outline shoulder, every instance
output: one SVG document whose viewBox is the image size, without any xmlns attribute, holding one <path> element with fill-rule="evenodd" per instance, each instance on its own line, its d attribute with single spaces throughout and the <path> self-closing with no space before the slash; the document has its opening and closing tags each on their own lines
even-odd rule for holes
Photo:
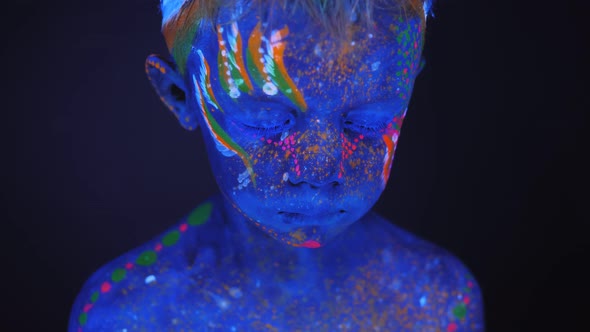
<svg viewBox="0 0 590 332">
<path fill-rule="evenodd" d="M 167 320 L 167 310 L 161 310 L 177 300 L 174 298 L 197 282 L 192 277 L 199 268 L 203 268 L 203 257 L 195 257 L 198 251 L 194 247 L 212 240 L 219 223 L 215 221 L 214 201 L 209 201 L 200 205 L 173 227 L 144 245 L 130 251 L 103 266 L 87 280 L 79 293 L 71 311 L 69 323 L 69 331 L 79 332 L 84 331 L 129 331 L 157 325 Z"/>
<path fill-rule="evenodd" d="M 422 313 L 424 317 L 436 324 L 435 329 L 449 332 L 472 331 L 484 331 L 483 301 L 482 296 L 478 283 L 469 269 L 460 259 L 448 251 L 434 244 L 397 227 L 381 217 L 374 215 L 372 231 L 379 240 L 380 253 L 384 271 L 391 275 L 392 291 L 403 291 L 411 305 L 416 307 L 418 312 Z"/>
</svg>

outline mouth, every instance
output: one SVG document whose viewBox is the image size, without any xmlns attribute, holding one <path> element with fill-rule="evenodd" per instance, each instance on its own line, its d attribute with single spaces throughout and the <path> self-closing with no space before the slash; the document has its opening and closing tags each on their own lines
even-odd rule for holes
<svg viewBox="0 0 590 332">
<path fill-rule="evenodd" d="M 325 212 L 313 214 L 308 214 L 296 212 L 279 211 L 278 214 L 284 224 L 297 226 L 308 225 L 325 225 L 334 223 L 341 219 L 347 212 L 346 210 L 340 209 L 341 210 Z"/>
</svg>

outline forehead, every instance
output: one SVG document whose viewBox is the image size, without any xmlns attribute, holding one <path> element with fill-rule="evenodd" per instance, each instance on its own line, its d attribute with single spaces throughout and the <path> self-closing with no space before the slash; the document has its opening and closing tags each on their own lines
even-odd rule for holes
<svg viewBox="0 0 590 332">
<path fill-rule="evenodd" d="M 192 50 L 201 50 L 210 63 L 219 63 L 220 48 L 229 47 L 232 41 L 222 36 L 230 31 L 235 34 L 237 30 L 245 49 L 252 48 L 253 34 L 260 33 L 260 44 L 254 45 L 260 53 L 272 53 L 273 45 L 280 43 L 284 46 L 279 57 L 287 74 L 308 102 L 328 107 L 353 106 L 357 103 L 377 102 L 384 100 L 409 98 L 414 78 L 418 70 L 423 42 L 425 22 L 423 17 L 408 17 L 403 13 L 393 14 L 382 11 L 375 11 L 373 27 L 369 28 L 362 24 L 351 22 L 345 40 L 338 40 L 318 22 L 305 13 L 300 12 L 288 13 L 279 8 L 271 8 L 263 14 L 252 10 L 244 12 L 240 8 L 232 11 L 225 9 L 221 11 L 215 30 L 205 34 L 195 40 Z M 188 65 L 188 72 L 194 72 L 199 65 L 199 58 L 192 52 Z M 259 90 L 253 90 L 248 96 L 258 98 L 269 97 Z M 212 75 L 212 81 L 216 81 L 216 75 Z"/>
</svg>

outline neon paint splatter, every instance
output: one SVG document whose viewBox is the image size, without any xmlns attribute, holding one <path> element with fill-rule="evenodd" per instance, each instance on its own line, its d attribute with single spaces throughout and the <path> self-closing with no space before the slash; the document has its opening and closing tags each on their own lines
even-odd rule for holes
<svg viewBox="0 0 590 332">
<path fill-rule="evenodd" d="M 162 237 L 162 241 L 168 248 L 178 243 L 180 232 L 185 232 L 188 225 L 195 226 L 199 226 L 204 224 L 210 219 L 213 207 L 211 202 L 207 202 L 198 206 L 187 218 L 187 222 L 179 225 L 177 230 L 171 230 Z M 79 325 L 78 331 L 83 332 L 82 327 L 88 323 L 88 316 L 99 299 L 101 293 L 108 293 L 113 290 L 113 286 L 109 281 L 105 281 L 100 284 L 100 291 L 94 291 L 90 297 L 90 301 L 83 305 L 82 311 L 78 317 L 77 321 Z M 152 250 L 146 250 L 139 255 L 136 259 L 137 266 L 147 267 L 154 264 L 157 259 L 157 255 Z M 129 262 L 122 268 L 116 268 L 110 275 L 110 280 L 118 284 L 125 279 L 129 270 L 136 266 Z M 145 278 L 145 284 L 152 284 L 156 282 L 156 275 L 150 275 Z"/>
</svg>

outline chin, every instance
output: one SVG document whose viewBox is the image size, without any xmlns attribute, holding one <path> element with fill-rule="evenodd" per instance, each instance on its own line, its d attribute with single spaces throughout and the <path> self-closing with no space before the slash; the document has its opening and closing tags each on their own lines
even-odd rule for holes
<svg viewBox="0 0 590 332">
<path fill-rule="evenodd" d="M 280 242 L 293 247 L 317 249 L 324 246 L 349 226 L 356 221 L 356 218 L 352 218 L 345 212 L 337 212 L 333 214 L 318 216 L 312 216 L 292 213 L 288 214 L 284 213 L 275 218 L 270 222 L 259 221 L 254 223 L 258 228 Z"/>
</svg>

